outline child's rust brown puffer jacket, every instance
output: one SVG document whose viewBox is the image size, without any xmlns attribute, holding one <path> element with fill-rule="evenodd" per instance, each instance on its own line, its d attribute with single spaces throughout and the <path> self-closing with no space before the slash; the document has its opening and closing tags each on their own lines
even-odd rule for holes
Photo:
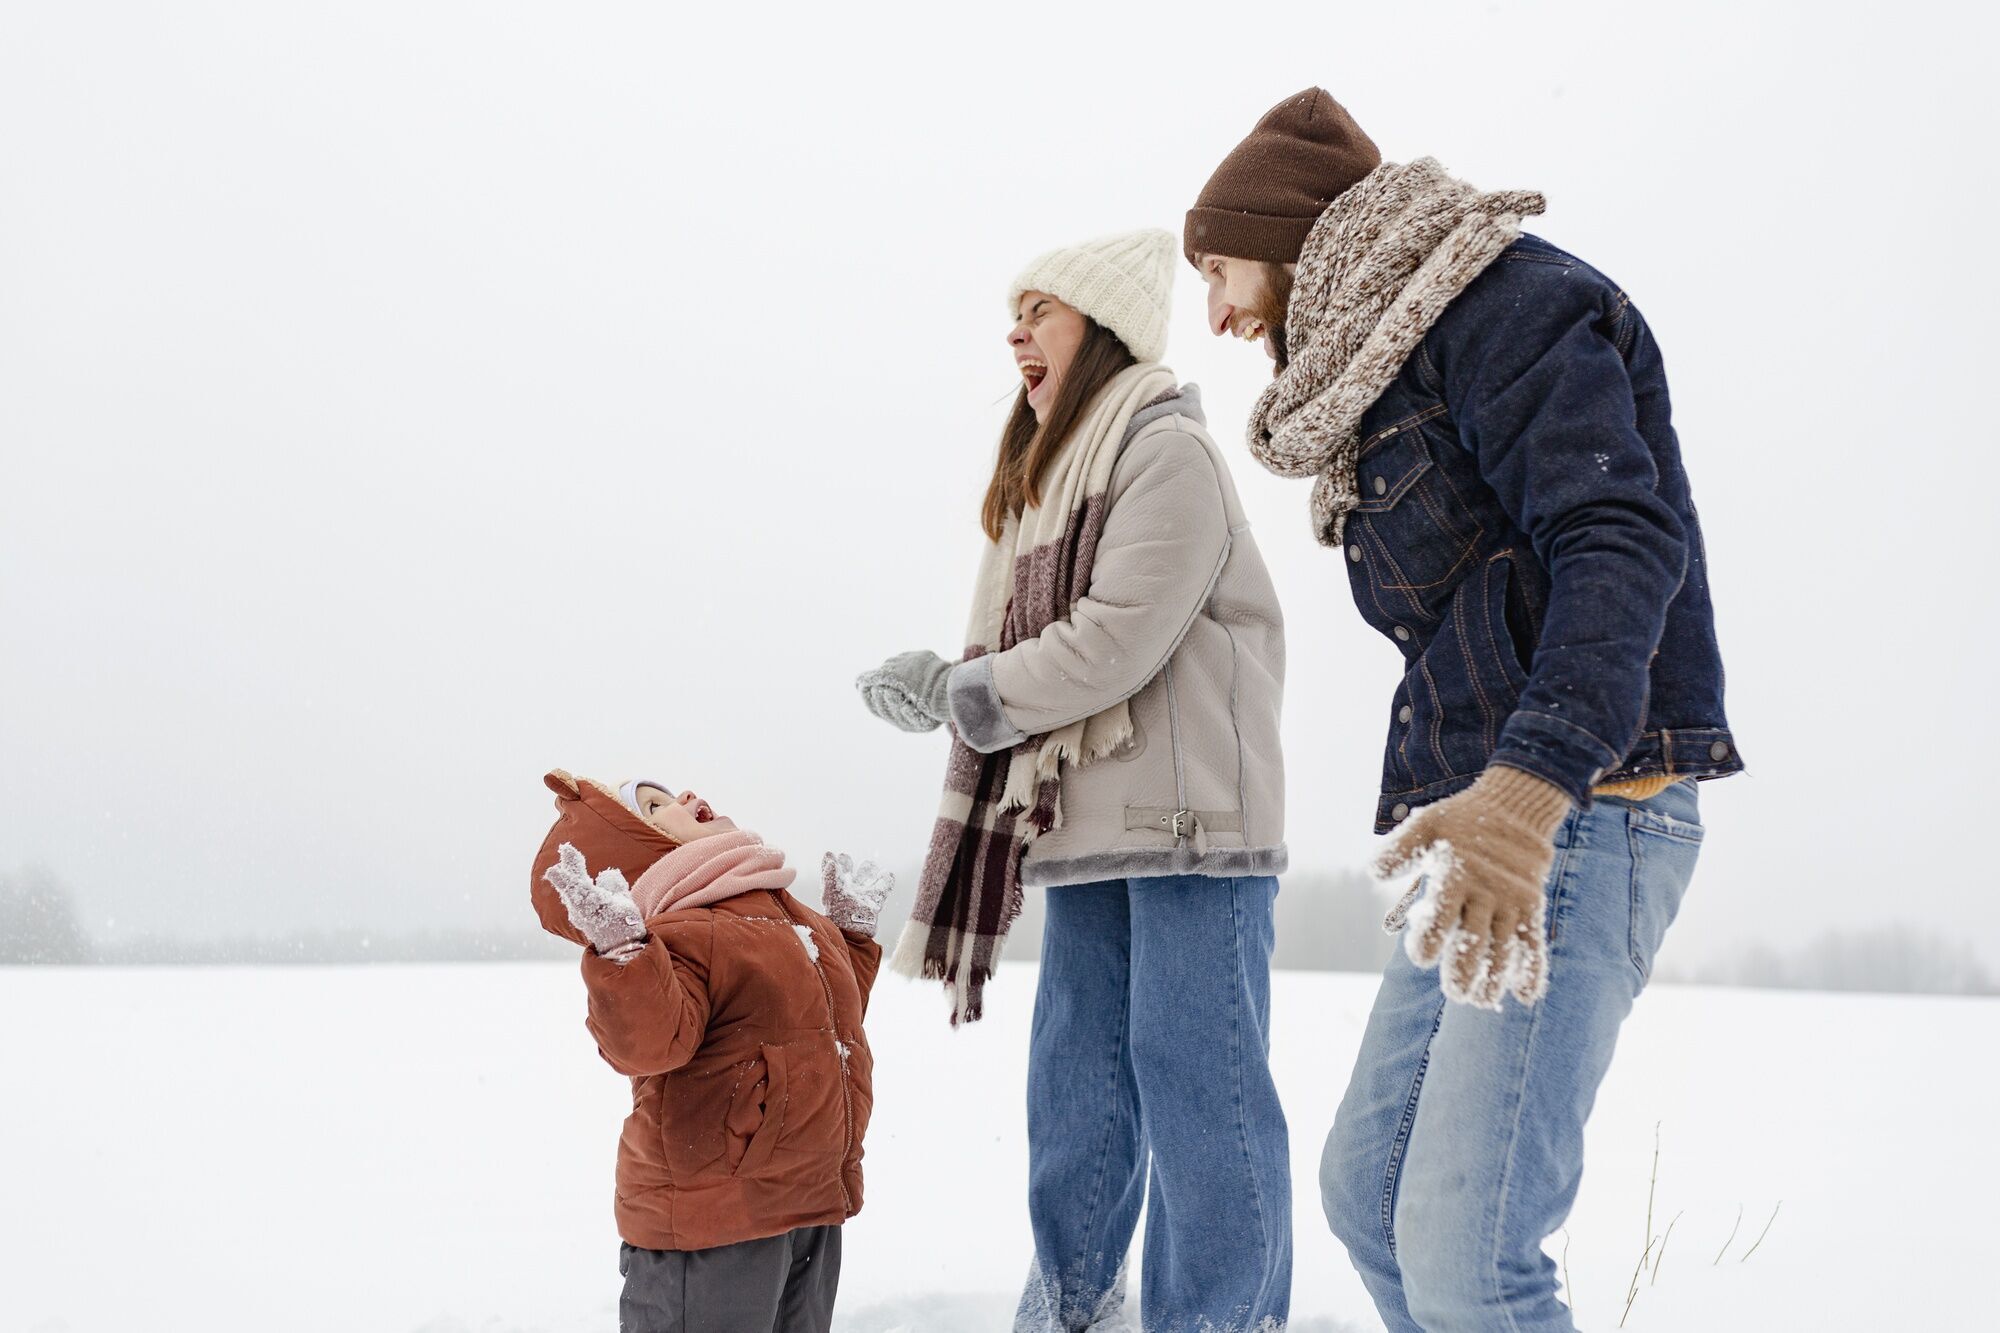
<svg viewBox="0 0 2000 1333">
<path fill-rule="evenodd" d="M 593 874 L 614 865 L 631 881 L 674 845 L 608 792 L 551 772 L 559 816 L 534 861 L 531 896 L 544 928 L 585 946 L 582 968 L 588 994 L 587 1026 L 606 1061 L 632 1079 L 633 1109 L 623 1129 L 617 1169 L 616 1215 L 619 1234 L 629 1244 L 658 1251 L 703 1249 L 846 1220 L 860 1210 L 862 1140 L 872 1106 L 871 1057 L 862 1028 L 866 1000 L 881 958 L 875 941 L 840 929 L 786 892 L 754 891 L 702 908 L 664 911 L 649 920 L 646 949 L 623 967 L 595 954 L 572 925 L 560 898 L 542 878 L 565 842 L 578 848 Z"/>
</svg>

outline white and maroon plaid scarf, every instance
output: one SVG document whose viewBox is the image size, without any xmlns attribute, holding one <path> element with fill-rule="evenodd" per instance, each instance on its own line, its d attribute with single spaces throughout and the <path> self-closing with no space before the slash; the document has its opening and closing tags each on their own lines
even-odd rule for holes
<svg viewBox="0 0 2000 1333">
<path fill-rule="evenodd" d="M 982 992 L 1022 903 L 1018 872 L 1022 852 L 1034 838 L 1060 825 L 1060 777 L 1065 762 L 1090 763 L 1123 745 L 1133 732 L 1129 707 L 1124 702 L 1047 735 L 1032 736 L 1010 750 L 981 756 L 953 734 L 943 797 L 911 914 L 891 964 L 906 975 L 942 979 L 952 1002 L 952 1025 L 981 1018 Z M 1106 516 L 1110 479 L 1133 415 L 1178 388 L 1172 372 L 1154 362 L 1122 370 L 1101 392 L 1043 478 L 1041 503 L 1008 520 L 999 540 L 986 549 L 976 582 L 964 661 L 1007 649 L 1066 617 L 1088 589 L 1095 552 Z"/>
</svg>

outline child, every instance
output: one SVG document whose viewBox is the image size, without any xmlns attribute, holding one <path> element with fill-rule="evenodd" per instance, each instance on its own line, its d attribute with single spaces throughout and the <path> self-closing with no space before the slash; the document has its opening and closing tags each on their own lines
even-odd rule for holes
<svg viewBox="0 0 2000 1333">
<path fill-rule="evenodd" d="M 620 1139 L 615 1211 L 622 1241 L 620 1333 L 827 1333 L 839 1271 L 841 1226 L 862 1204 L 861 1143 L 871 1107 L 871 1057 L 861 1025 L 880 957 L 874 928 L 893 877 L 830 854 L 823 861 L 825 916 L 786 893 L 796 873 L 778 852 L 695 797 L 651 782 L 626 783 L 620 793 L 556 769 L 545 776 L 559 814 L 533 864 L 532 897 L 544 928 L 587 947 L 581 964 L 588 993 L 587 1025 L 606 1061 L 632 1079 L 633 1108 Z"/>
</svg>

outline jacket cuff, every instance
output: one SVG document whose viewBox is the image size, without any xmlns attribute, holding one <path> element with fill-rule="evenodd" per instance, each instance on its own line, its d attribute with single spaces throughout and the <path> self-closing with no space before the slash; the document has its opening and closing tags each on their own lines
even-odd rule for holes
<svg viewBox="0 0 2000 1333">
<path fill-rule="evenodd" d="M 1010 748 L 1026 739 L 1026 735 L 1008 721 L 993 675 L 992 656 L 986 655 L 953 666 L 948 679 L 948 698 L 952 724 L 961 740 L 976 753 L 987 754 Z"/>
<path fill-rule="evenodd" d="M 1622 756 L 1594 734 L 1578 726 L 1541 713 L 1517 709 L 1507 722 L 1488 764 L 1517 769 L 1548 781 L 1566 793 L 1578 806 L 1589 806 L 1591 789 L 1606 772 L 1616 767 Z"/>
</svg>

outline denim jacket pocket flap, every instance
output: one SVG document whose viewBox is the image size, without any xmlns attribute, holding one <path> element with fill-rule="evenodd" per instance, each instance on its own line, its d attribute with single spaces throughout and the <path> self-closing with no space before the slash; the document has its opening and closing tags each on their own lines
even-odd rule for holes
<svg viewBox="0 0 2000 1333">
<path fill-rule="evenodd" d="M 1362 512 L 1378 512 L 1393 509 L 1433 464 L 1423 432 L 1413 424 L 1367 447 L 1357 460 L 1356 469 L 1360 500 L 1357 509 Z"/>
</svg>

